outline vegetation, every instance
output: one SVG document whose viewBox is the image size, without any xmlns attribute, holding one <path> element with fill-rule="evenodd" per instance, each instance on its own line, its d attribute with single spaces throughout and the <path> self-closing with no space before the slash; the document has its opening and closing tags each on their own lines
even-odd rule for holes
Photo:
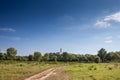
<svg viewBox="0 0 120 80">
<path fill-rule="evenodd" d="M 103 63 L 104 61 L 105 63 L 105 59 L 107 52 L 104 48 L 102 48 L 98 51 L 98 55 Z"/>
<path fill-rule="evenodd" d="M 20 61 L 6 60 L 8 61 L 0 61 L 0 80 L 23 80 L 28 77 L 38 73 L 46 69 L 53 67 L 63 65 L 61 64 L 47 63 L 42 62 L 40 63 L 39 63 L 35 61 L 24 61 L 20 62 L 22 61 L 18 62 Z"/>
<path fill-rule="evenodd" d="M 5 53 L 0 52 L 0 80 L 22 80 L 29 76 L 30 76 L 39 72 L 45 69 L 55 66 L 66 66 L 65 71 L 65 72 L 68 76 L 69 80 L 120 80 L 119 73 L 120 75 L 120 63 L 119 65 L 120 59 L 120 52 L 108 52 L 103 48 L 100 49 L 96 55 L 86 54 L 85 55 L 68 53 L 69 52 L 63 52 L 62 54 L 50 53 L 45 53 L 43 56 L 41 52 L 37 51 L 34 52 L 34 53 L 27 56 L 17 56 L 17 50 L 14 48 L 8 48 Z"/>
<path fill-rule="evenodd" d="M 6 58 L 10 60 L 12 60 L 16 59 L 17 50 L 14 48 L 9 48 L 8 47 L 7 52 Z"/>
<path fill-rule="evenodd" d="M 86 54 L 84 55 L 78 54 L 74 54 L 66 52 L 63 52 L 63 54 L 49 53 L 45 53 L 42 57 L 42 53 L 38 52 L 40 51 L 35 51 L 34 54 L 30 54 L 29 56 L 16 56 L 17 54 L 17 50 L 14 48 L 8 48 L 6 51 L 6 53 L 0 53 L 0 60 L 8 60 L 23 61 L 34 61 L 43 62 L 41 61 L 45 62 L 43 61 L 47 62 L 51 61 L 56 62 L 75 62 L 90 63 L 98 63 L 103 62 L 101 63 L 110 62 L 120 62 L 120 52 L 108 52 L 107 54 L 107 51 L 103 48 L 102 48 L 99 50 L 97 55 Z"/>
<path fill-rule="evenodd" d="M 49 61 L 49 53 L 45 53 L 43 59 L 45 62 Z"/>
<path fill-rule="evenodd" d="M 34 52 L 34 60 L 37 61 L 41 61 L 42 60 L 42 56 L 40 52 Z"/>
<path fill-rule="evenodd" d="M 96 64 L 94 63 L 90 64 L 92 63 L 87 64 L 83 63 L 80 63 L 76 64 L 71 64 L 71 65 L 66 67 L 65 72 L 68 76 L 68 80 L 120 80 L 120 75 L 119 77 L 120 71 L 120 64 L 118 63 L 102 63 Z"/>
</svg>

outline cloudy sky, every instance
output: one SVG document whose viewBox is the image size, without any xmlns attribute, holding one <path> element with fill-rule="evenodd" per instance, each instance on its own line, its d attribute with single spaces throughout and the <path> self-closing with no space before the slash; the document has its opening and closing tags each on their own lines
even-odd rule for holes
<svg viewBox="0 0 120 80">
<path fill-rule="evenodd" d="M 100 48 L 104 48 L 108 51 L 119 51 L 120 49 L 120 0 L 0 0 L 0 47 L 3 52 L 8 48 L 11 47 L 15 47 L 18 51 L 18 55 L 26 55 L 31 54 L 35 51 L 39 51 L 43 53 L 48 52 L 57 52 L 61 48 L 65 51 L 73 53 L 86 54 L 84 53 L 97 54 L 97 52 Z"/>
</svg>

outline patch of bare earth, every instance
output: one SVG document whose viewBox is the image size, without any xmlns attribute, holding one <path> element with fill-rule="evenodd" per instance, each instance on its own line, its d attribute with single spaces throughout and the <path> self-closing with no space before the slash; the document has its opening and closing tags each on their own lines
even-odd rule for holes
<svg viewBox="0 0 120 80">
<path fill-rule="evenodd" d="M 64 67 L 58 67 L 56 68 L 52 68 L 44 71 L 40 73 L 30 77 L 24 80 L 67 80 L 66 74 L 64 72 Z"/>
</svg>

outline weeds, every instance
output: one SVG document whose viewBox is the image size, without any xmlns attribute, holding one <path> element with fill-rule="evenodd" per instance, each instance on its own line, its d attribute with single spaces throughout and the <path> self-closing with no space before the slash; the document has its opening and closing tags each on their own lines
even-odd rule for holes
<svg viewBox="0 0 120 80">
<path fill-rule="evenodd" d="M 0 80 L 23 80 L 27 77 L 35 74 L 44 70 L 53 66 L 57 66 L 54 64 L 48 64 L 50 65 L 46 64 L 41 64 L 43 63 L 40 64 L 36 62 L 19 62 L 13 61 L 15 62 L 11 61 L 4 61 L 0 63 Z"/>
<path fill-rule="evenodd" d="M 90 66 L 89 65 L 88 70 L 97 70 L 97 67 L 94 65 Z"/>
<path fill-rule="evenodd" d="M 120 71 L 120 70 L 113 69 L 115 66 L 120 67 L 120 65 L 111 63 L 107 63 L 93 64 L 89 63 L 91 64 L 81 64 L 83 65 L 79 64 L 78 64 L 77 68 L 75 65 L 71 65 L 67 66 L 66 71 L 67 76 L 68 74 L 69 79 L 67 80 L 72 80 L 70 79 L 75 80 L 120 80 L 120 75 L 119 77 Z"/>
</svg>

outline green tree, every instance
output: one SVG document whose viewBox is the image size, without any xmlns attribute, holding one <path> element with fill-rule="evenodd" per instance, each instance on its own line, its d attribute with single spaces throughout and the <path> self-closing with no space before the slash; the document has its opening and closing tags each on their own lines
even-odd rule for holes
<svg viewBox="0 0 120 80">
<path fill-rule="evenodd" d="M 44 61 L 49 61 L 49 53 L 45 53 L 44 56 Z"/>
<path fill-rule="evenodd" d="M 1 60 L 5 59 L 5 55 L 2 53 L 0 53 L 0 60 Z"/>
<path fill-rule="evenodd" d="M 42 56 L 40 52 L 34 52 L 34 60 L 37 61 L 41 61 L 42 60 Z"/>
<path fill-rule="evenodd" d="M 88 60 L 88 62 L 92 63 L 96 61 L 95 60 L 96 56 L 94 55 L 88 54 L 90 55 L 86 55 L 86 56 Z"/>
<path fill-rule="evenodd" d="M 28 58 L 29 61 L 33 61 L 34 60 L 34 56 L 33 55 L 29 55 Z"/>
<path fill-rule="evenodd" d="M 62 56 L 63 54 L 63 59 L 66 63 L 69 59 L 69 54 L 67 52 L 63 52 Z"/>
<path fill-rule="evenodd" d="M 26 59 L 24 56 L 16 56 L 16 60 L 19 61 L 27 61 L 27 57 Z"/>
<path fill-rule="evenodd" d="M 64 59 L 63 60 L 63 55 L 57 55 L 57 60 L 59 61 L 63 61 Z"/>
<path fill-rule="evenodd" d="M 106 55 L 105 59 L 109 62 L 113 60 L 114 58 L 114 52 L 110 52 Z"/>
<path fill-rule="evenodd" d="M 115 54 L 114 52 L 113 59 L 115 61 L 120 61 L 120 55 L 116 52 Z"/>
<path fill-rule="evenodd" d="M 16 59 L 17 50 L 14 48 L 8 48 L 7 51 L 7 59 L 14 60 L 12 59 Z"/>
<path fill-rule="evenodd" d="M 57 56 L 54 55 L 53 58 L 54 62 L 57 62 Z"/>
<path fill-rule="evenodd" d="M 105 58 L 107 54 L 107 51 L 103 48 L 101 48 L 98 52 L 98 56 L 99 56 L 102 62 L 105 62 Z"/>
<path fill-rule="evenodd" d="M 49 59 L 50 61 L 54 61 L 54 56 L 56 56 L 55 53 L 49 53 Z"/>
<path fill-rule="evenodd" d="M 100 63 L 100 57 L 99 56 L 95 56 L 95 63 Z"/>
<path fill-rule="evenodd" d="M 77 57 L 76 56 L 75 54 L 69 54 L 68 57 L 69 57 L 69 61 L 75 61 Z"/>
</svg>

